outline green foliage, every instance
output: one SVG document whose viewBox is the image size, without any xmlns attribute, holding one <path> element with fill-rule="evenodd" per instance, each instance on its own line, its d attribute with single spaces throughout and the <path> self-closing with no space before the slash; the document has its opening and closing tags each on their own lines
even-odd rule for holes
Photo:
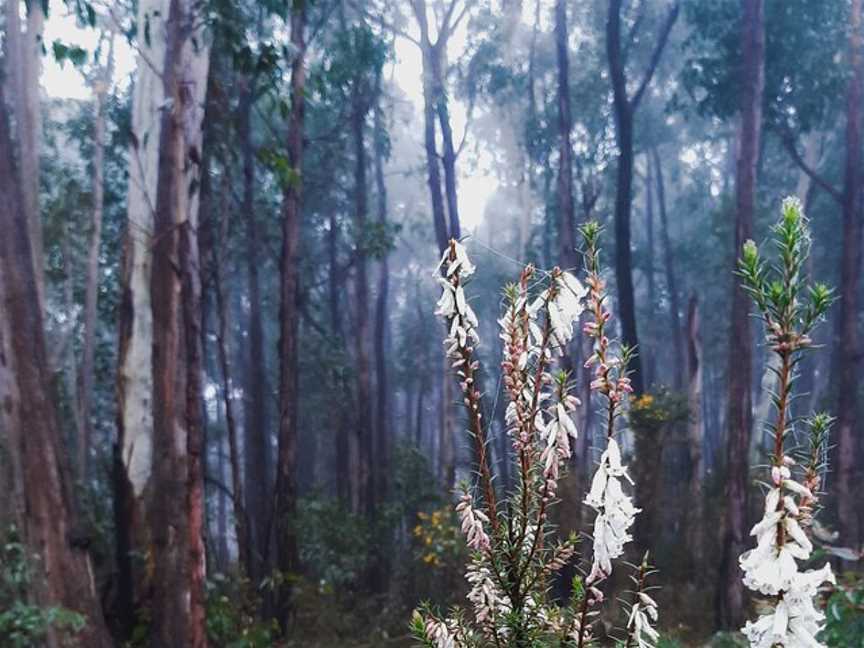
<svg viewBox="0 0 864 648">
<path fill-rule="evenodd" d="M 66 44 L 56 39 L 52 44 L 52 52 L 55 59 L 62 67 L 68 59 L 74 67 L 82 67 L 87 61 L 88 55 L 86 51 L 78 45 Z"/>
<path fill-rule="evenodd" d="M 28 590 L 33 577 L 29 556 L 16 528 L 12 526 L 7 531 L 0 550 L 0 648 L 26 648 L 39 645 L 51 628 L 57 630 L 61 637 L 71 638 L 84 627 L 86 620 L 81 614 L 59 607 L 43 607 L 27 602 Z"/>
<path fill-rule="evenodd" d="M 807 132 L 816 127 L 838 107 L 837 98 L 841 96 L 846 73 L 836 62 L 845 48 L 845 39 L 836 37 L 846 19 L 847 3 L 800 0 L 765 3 L 765 120 L 770 125 Z M 685 44 L 689 54 L 682 71 L 682 80 L 699 113 L 728 119 L 738 110 L 740 85 L 739 80 L 741 3 L 734 0 L 707 2 L 700 0 L 687 0 L 684 4 L 685 15 L 693 29 Z"/>
<path fill-rule="evenodd" d="M 261 602 L 248 579 L 244 577 L 230 577 L 217 573 L 207 583 L 207 632 L 211 645 L 222 648 L 263 648 L 272 646 L 278 629 L 275 621 L 266 622 L 258 619 L 256 614 Z"/>
<path fill-rule="evenodd" d="M 322 587 L 326 589 L 341 588 L 355 584 L 366 570 L 371 549 L 371 533 L 367 522 L 363 517 L 343 510 L 335 499 L 307 498 L 299 500 L 297 525 L 304 530 L 300 537 L 300 562 L 318 578 Z"/>
<path fill-rule="evenodd" d="M 749 648 L 749 643 L 741 633 L 735 632 L 717 632 L 711 639 L 708 644 L 709 648 Z"/>
<path fill-rule="evenodd" d="M 824 284 L 807 284 L 802 275 L 802 269 L 809 255 L 811 243 L 808 222 L 797 199 L 788 198 L 783 202 L 781 218 L 772 228 L 775 246 L 778 251 L 778 265 L 770 265 L 762 258 L 754 241 L 748 241 L 744 244 L 738 271 L 743 280 L 743 286 L 759 308 L 772 335 L 778 338 L 777 343 L 784 343 L 793 350 L 809 345 L 808 336 L 816 324 L 821 322 L 833 300 L 832 290 Z M 788 332 L 782 340 L 778 336 L 781 329 Z"/>
<path fill-rule="evenodd" d="M 829 599 L 826 612 L 826 625 L 821 639 L 831 648 L 864 648 L 864 579 L 859 576 L 851 576 L 845 583 L 841 583 Z"/>
</svg>

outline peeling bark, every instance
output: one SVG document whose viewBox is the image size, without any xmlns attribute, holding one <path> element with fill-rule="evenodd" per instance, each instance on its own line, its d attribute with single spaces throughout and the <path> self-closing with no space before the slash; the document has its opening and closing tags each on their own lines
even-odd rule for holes
<svg viewBox="0 0 864 648">
<path fill-rule="evenodd" d="M 198 19 L 190 0 L 171 0 L 167 23 L 167 47 L 162 77 L 164 96 L 171 98 L 170 108 L 163 110 L 159 153 L 157 198 L 154 219 L 153 260 L 150 288 L 152 299 L 153 329 L 152 365 L 153 377 L 153 504 L 149 513 L 153 542 L 153 585 L 151 641 L 154 646 L 172 645 L 180 641 L 185 646 L 201 648 L 207 645 L 204 611 L 205 550 L 204 546 L 203 447 L 200 280 L 197 240 L 198 180 L 202 136 L 201 125 L 210 51 L 199 28 L 194 27 Z"/>
</svg>

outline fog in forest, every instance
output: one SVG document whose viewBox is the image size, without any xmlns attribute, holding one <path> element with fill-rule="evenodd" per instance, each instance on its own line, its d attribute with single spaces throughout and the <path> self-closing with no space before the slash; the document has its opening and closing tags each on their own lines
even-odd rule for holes
<svg viewBox="0 0 864 648">
<path fill-rule="evenodd" d="M 859 0 L 4 0 L 0 95 L 0 647 L 372 647 L 864 648 L 864 504 L 862 498 L 862 285 L 864 28 Z"/>
</svg>

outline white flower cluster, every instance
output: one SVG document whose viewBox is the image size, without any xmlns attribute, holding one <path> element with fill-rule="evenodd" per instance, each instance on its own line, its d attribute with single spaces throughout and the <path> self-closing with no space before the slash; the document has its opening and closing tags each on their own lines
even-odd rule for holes
<svg viewBox="0 0 864 648">
<path fill-rule="evenodd" d="M 509 613 L 511 609 L 510 604 L 507 598 L 493 580 L 492 573 L 482 560 L 475 560 L 467 567 L 466 578 L 470 585 L 470 589 L 467 598 L 473 604 L 477 623 L 484 628 L 488 628 L 498 618 Z"/>
<path fill-rule="evenodd" d="M 550 321 L 552 336 L 562 354 L 567 345 L 573 336 L 574 326 L 578 321 L 585 307 L 583 301 L 588 292 L 587 288 L 573 275 L 565 271 L 556 276 L 554 284 L 536 299 L 530 309 L 536 313 L 548 301 L 548 314 Z"/>
<path fill-rule="evenodd" d="M 760 617 L 756 622 L 748 622 L 743 631 L 753 648 L 771 648 L 779 643 L 785 648 L 819 648 L 823 645 L 816 640 L 825 616 L 813 603 L 820 587 L 824 582 L 837 583 L 829 565 L 825 564 L 820 570 L 811 570 L 797 574 L 790 589 L 784 592 L 773 611 Z"/>
<path fill-rule="evenodd" d="M 450 327 L 445 343 L 449 357 L 458 357 L 460 349 L 466 348 L 470 340 L 476 343 L 479 339 L 476 332 L 478 321 L 476 315 L 466 299 L 462 281 L 474 273 L 475 267 L 470 261 L 463 245 L 452 240 L 450 246 L 444 253 L 439 268 L 446 266 L 446 277 L 437 277 L 443 289 L 435 313 L 447 319 Z"/>
<path fill-rule="evenodd" d="M 587 580 L 589 584 L 601 581 L 608 577 L 612 570 L 611 561 L 623 554 L 624 544 L 632 539 L 629 530 L 639 510 L 633 505 L 631 497 L 625 494 L 622 487 L 621 477 L 633 483 L 621 461 L 620 449 L 615 438 L 609 438 L 607 447 L 601 457 L 600 463 L 593 477 L 590 490 L 584 502 L 597 511 L 593 536 L 593 560 L 592 569 Z"/>
<path fill-rule="evenodd" d="M 457 648 L 458 645 L 456 637 L 455 629 L 444 620 L 432 619 L 428 619 L 425 624 L 428 637 L 434 642 L 435 648 Z"/>
<path fill-rule="evenodd" d="M 477 551 L 482 551 L 487 550 L 490 546 L 490 540 L 484 525 L 489 523 L 489 518 L 485 513 L 473 507 L 473 502 L 470 493 L 465 492 L 456 508 L 461 520 L 461 530 L 465 534 L 468 547 Z"/>
<path fill-rule="evenodd" d="M 638 648 L 654 648 L 659 638 L 659 633 L 651 624 L 656 622 L 658 618 L 658 607 L 656 603 L 650 596 L 643 592 L 639 592 L 637 601 L 633 604 L 627 625 Z"/>
<path fill-rule="evenodd" d="M 545 446 L 540 457 L 543 463 L 544 477 L 548 480 L 558 481 L 559 476 L 559 469 L 561 462 L 571 457 L 572 453 L 569 438 L 576 439 L 578 435 L 576 426 L 568 411 L 574 409 L 579 402 L 575 397 L 568 395 L 566 399 L 566 406 L 560 402 L 550 409 L 551 417 L 544 429 Z"/>
<path fill-rule="evenodd" d="M 800 509 L 795 497 L 812 501 L 813 495 L 808 488 L 792 480 L 789 466 L 794 463 L 786 457 L 784 465 L 772 468 L 773 487 L 767 493 L 763 518 L 750 532 L 756 538 L 758 546 L 741 554 L 739 561 L 744 574 L 743 582 L 751 590 L 779 598 L 773 612 L 760 617 L 756 622 L 748 622 L 743 630 L 753 648 L 769 648 L 778 644 L 786 648 L 819 648 L 823 645 L 816 640 L 824 615 L 814 606 L 814 598 L 824 582 L 835 582 L 834 576 L 828 563 L 818 570 L 799 571 L 797 561 L 809 559 L 813 548 L 812 543 L 798 521 Z"/>
</svg>

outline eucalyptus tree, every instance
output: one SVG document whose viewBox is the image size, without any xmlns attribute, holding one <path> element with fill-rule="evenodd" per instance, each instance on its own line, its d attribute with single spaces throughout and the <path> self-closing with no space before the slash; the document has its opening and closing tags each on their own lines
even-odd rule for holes
<svg viewBox="0 0 864 648">
<path fill-rule="evenodd" d="M 643 23 L 642 14 L 645 10 L 644 3 L 639 4 L 630 29 L 626 34 L 622 34 L 622 0 L 612 0 L 609 5 L 606 33 L 606 45 L 613 96 L 616 141 L 618 146 L 618 157 L 615 207 L 616 277 L 623 342 L 631 348 L 636 349 L 638 345 L 631 253 L 631 224 L 633 165 L 634 116 L 654 75 L 679 12 L 679 1 L 673 2 L 663 20 L 652 52 L 642 75 L 632 95 L 628 87 L 627 71 L 628 55 Z M 632 362 L 634 391 L 638 394 L 643 392 L 645 386 L 640 357 L 636 355 Z"/>
</svg>

